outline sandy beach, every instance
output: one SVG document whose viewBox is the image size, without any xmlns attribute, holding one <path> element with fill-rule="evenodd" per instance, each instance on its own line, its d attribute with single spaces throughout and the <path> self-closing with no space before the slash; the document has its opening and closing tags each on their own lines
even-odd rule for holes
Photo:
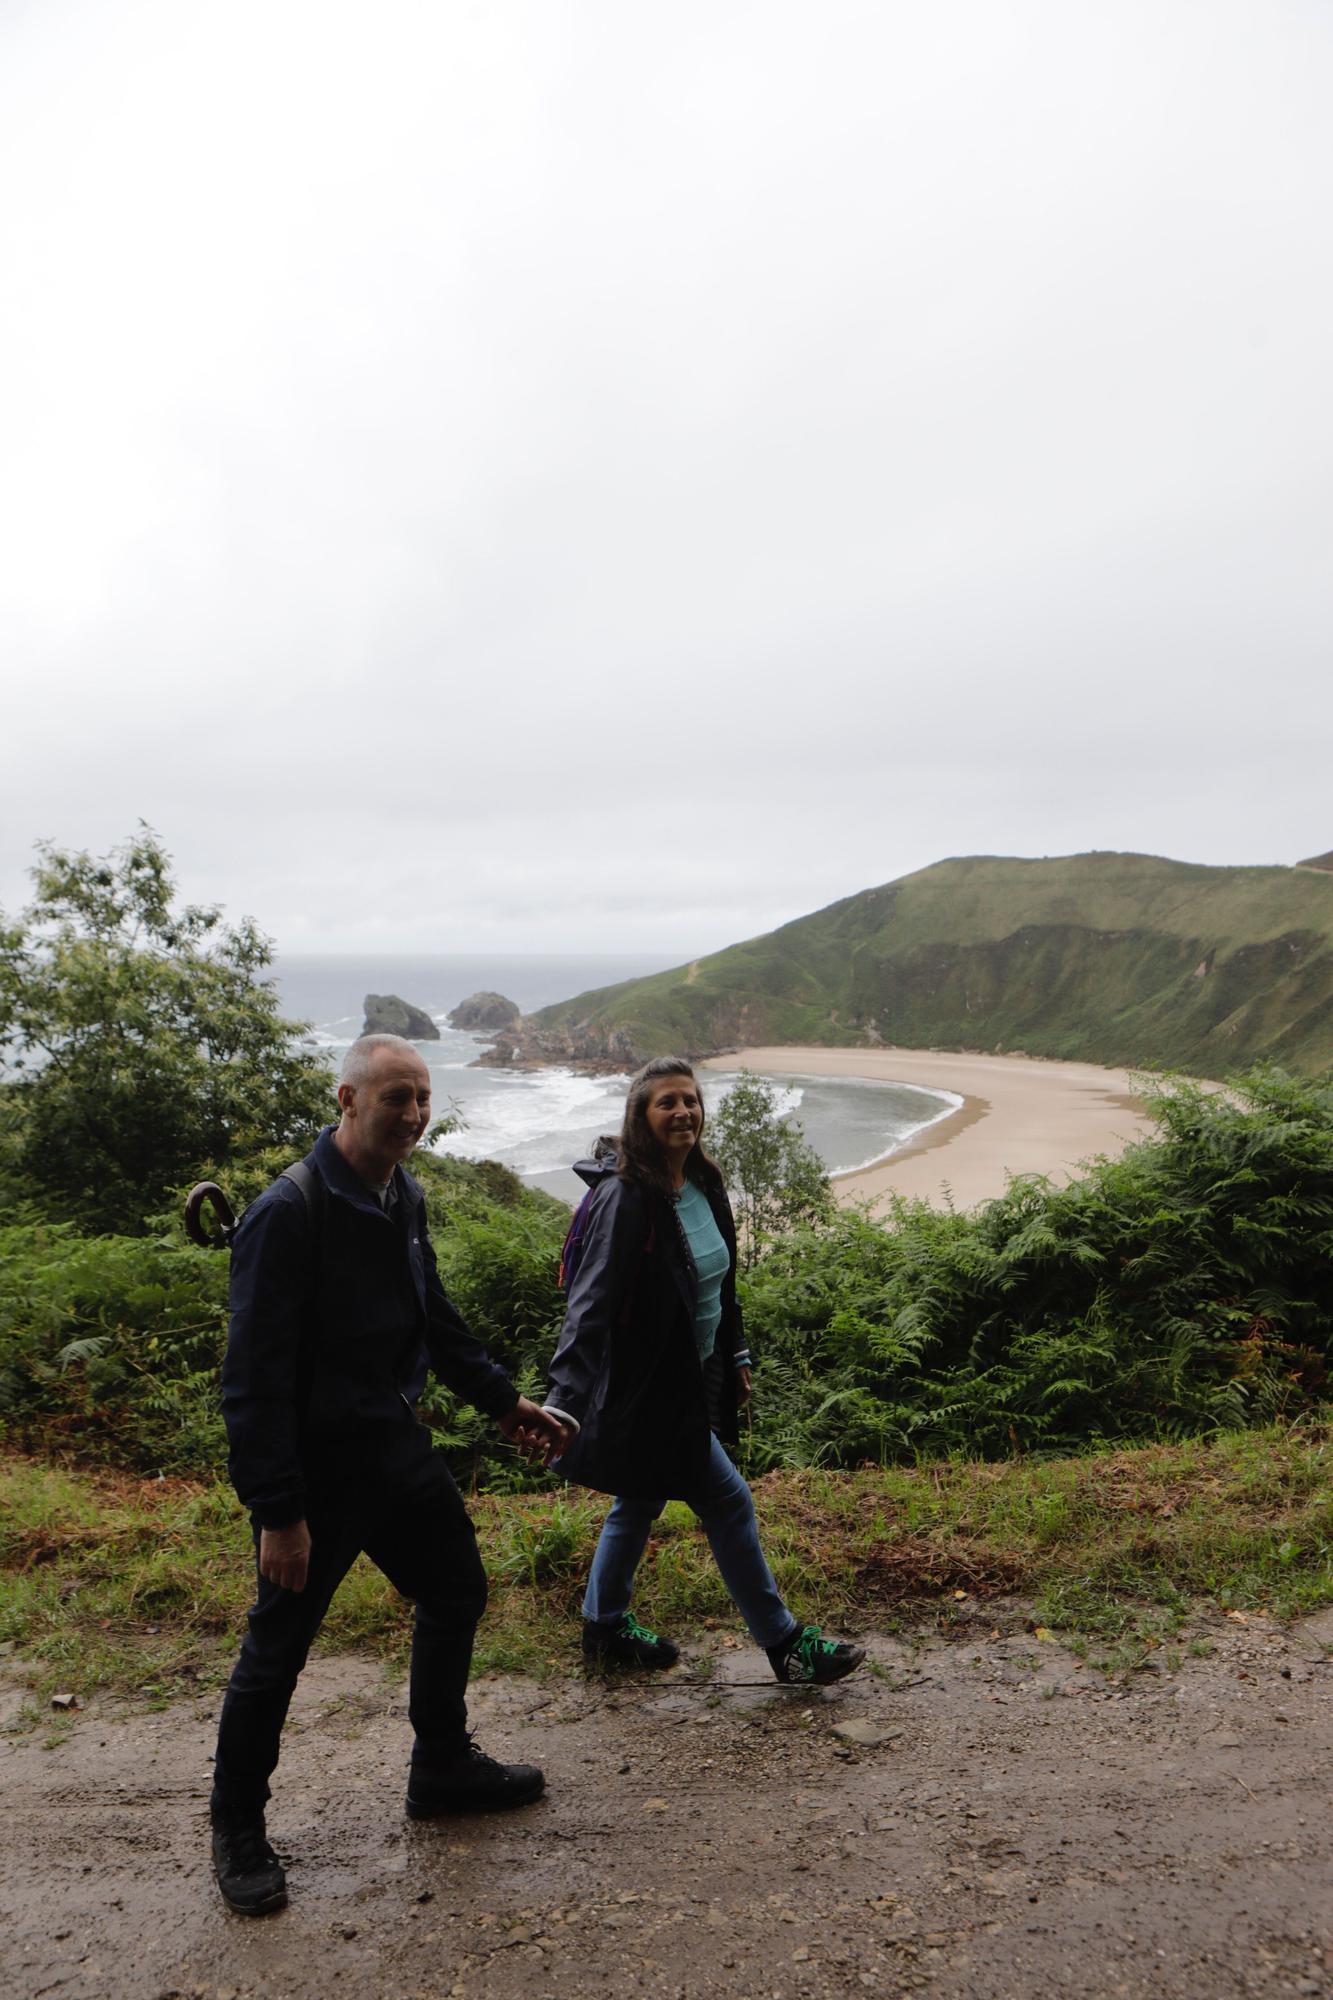
<svg viewBox="0 0 1333 2000">
<path fill-rule="evenodd" d="M 799 1047 L 753 1048 L 709 1060 L 704 1067 L 725 1071 L 744 1067 L 773 1074 L 853 1077 L 918 1085 L 959 1094 L 963 1104 L 877 1165 L 837 1177 L 835 1187 L 840 1199 L 883 1205 L 891 1194 L 918 1196 L 964 1209 L 1003 1193 L 1010 1175 L 1037 1172 L 1063 1182 L 1073 1177 L 1082 1161 L 1099 1154 L 1114 1156 L 1150 1128 L 1135 1101 L 1130 1073 L 1086 1064 L 1029 1058 L 888 1048 L 860 1049 Z"/>
</svg>

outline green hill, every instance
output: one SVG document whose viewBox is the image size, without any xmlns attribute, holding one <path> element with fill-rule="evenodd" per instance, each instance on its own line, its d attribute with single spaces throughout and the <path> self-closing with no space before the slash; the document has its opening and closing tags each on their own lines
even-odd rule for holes
<svg viewBox="0 0 1333 2000">
<path fill-rule="evenodd" d="M 1044 860 L 980 857 L 947 860 L 672 971 L 585 994 L 542 1010 L 496 1048 L 495 1058 L 631 1063 L 671 1049 L 694 1056 L 762 1043 L 897 1044 L 1028 1054 L 1217 1075 L 1268 1056 L 1307 1073 L 1333 1064 L 1333 876 L 1320 867 L 1200 867 L 1142 854 L 1096 853 Z"/>
</svg>

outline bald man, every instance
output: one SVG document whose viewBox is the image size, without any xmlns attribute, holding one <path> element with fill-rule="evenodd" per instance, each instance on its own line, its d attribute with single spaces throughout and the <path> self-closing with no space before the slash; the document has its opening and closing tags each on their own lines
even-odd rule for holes
<svg viewBox="0 0 1333 2000">
<path fill-rule="evenodd" d="M 257 1597 L 221 1713 L 211 1804 L 214 1869 L 224 1901 L 237 1914 L 261 1915 L 286 1903 L 285 1873 L 266 1836 L 265 1810 L 290 1696 L 334 1592 L 358 1554 L 365 1552 L 415 1608 L 408 1712 L 414 1733 L 406 1807 L 412 1818 L 525 1804 L 539 1796 L 545 1780 L 537 1766 L 499 1764 L 471 1744 L 465 1698 L 475 1629 L 486 1600 L 486 1579 L 463 1500 L 415 1410 L 429 1367 L 452 1391 L 493 1417 L 506 1437 L 549 1463 L 569 1440 L 559 1420 L 522 1397 L 449 1303 L 439 1281 L 421 1189 L 403 1165 L 430 1125 L 431 1077 L 416 1047 L 397 1036 L 367 1035 L 351 1046 L 338 1087 L 339 1122 L 324 1129 L 300 1169 L 276 1181 L 245 1212 L 233 1242 L 228 1346 L 222 1376 L 231 1479 L 252 1520 L 258 1572 Z"/>
</svg>

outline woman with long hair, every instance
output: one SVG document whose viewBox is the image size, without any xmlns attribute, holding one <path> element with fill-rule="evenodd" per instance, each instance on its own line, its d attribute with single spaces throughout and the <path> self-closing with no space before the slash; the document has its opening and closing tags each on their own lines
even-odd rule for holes
<svg viewBox="0 0 1333 2000">
<path fill-rule="evenodd" d="M 686 1500 L 700 1518 L 725 1585 L 780 1681 L 825 1684 L 842 1678 L 864 1660 L 864 1648 L 828 1640 L 786 1608 L 761 1549 L 750 1490 L 723 1446 L 736 1441 L 738 1408 L 750 1397 L 750 1367 L 735 1290 L 736 1244 L 734 1222 L 721 1175 L 700 1144 L 705 1114 L 697 1081 L 685 1060 L 666 1056 L 647 1063 L 631 1081 L 619 1139 L 600 1141 L 594 1157 L 575 1168 L 592 1187 L 569 1284 L 567 1316 L 551 1367 L 547 1409 L 579 1430 L 557 1467 L 568 1479 L 615 1495 L 593 1558 L 584 1600 L 583 1653 L 590 1660 L 642 1668 L 671 1666 L 679 1654 L 675 1643 L 640 1624 L 630 1610 L 634 1578 L 654 1521 L 668 1497 Z"/>
</svg>

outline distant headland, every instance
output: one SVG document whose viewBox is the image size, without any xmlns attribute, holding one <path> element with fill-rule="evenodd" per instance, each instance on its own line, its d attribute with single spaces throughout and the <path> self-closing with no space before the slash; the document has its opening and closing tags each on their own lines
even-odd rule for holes
<svg viewBox="0 0 1333 2000">
<path fill-rule="evenodd" d="M 1027 1055 L 1121 1067 L 1173 1069 L 1215 1077 L 1270 1057 L 1296 1072 L 1314 1073 L 1333 1063 L 1333 853 L 1292 866 L 1204 866 L 1136 853 L 1094 852 L 1041 860 L 981 856 L 946 860 L 675 969 L 582 994 L 495 1029 L 481 1063 L 499 1067 L 565 1065 L 598 1072 L 622 1070 L 667 1050 L 698 1059 L 757 1045 L 885 1046 Z"/>
</svg>

